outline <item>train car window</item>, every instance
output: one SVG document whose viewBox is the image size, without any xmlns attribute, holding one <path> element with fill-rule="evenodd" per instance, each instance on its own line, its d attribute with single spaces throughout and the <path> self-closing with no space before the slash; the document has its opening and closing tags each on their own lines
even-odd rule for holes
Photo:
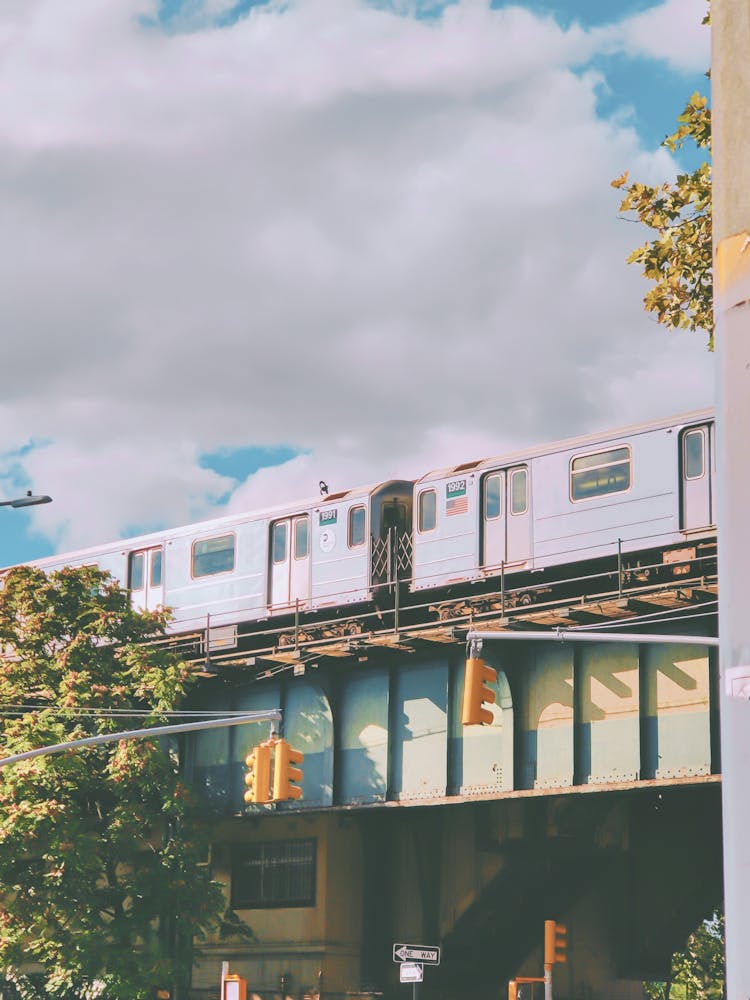
<svg viewBox="0 0 750 1000">
<path fill-rule="evenodd" d="M 528 510 L 527 471 L 526 467 L 511 471 L 511 495 L 510 502 L 512 515 L 519 515 L 524 513 Z"/>
<path fill-rule="evenodd" d="M 427 532 L 435 529 L 436 525 L 436 513 L 437 509 L 436 492 L 433 488 L 422 492 L 419 497 L 419 507 L 418 526 L 420 532 Z"/>
<path fill-rule="evenodd" d="M 131 553 L 129 559 L 129 589 L 132 591 L 138 591 L 142 589 L 144 585 L 144 571 L 145 555 L 142 551 L 135 553 Z"/>
<path fill-rule="evenodd" d="M 702 429 L 687 431 L 684 436 L 684 473 L 687 480 L 703 478 L 705 467 L 705 460 L 704 433 Z"/>
<path fill-rule="evenodd" d="M 297 518 L 295 522 L 294 537 L 294 555 L 295 559 L 303 559 L 307 557 L 309 553 L 309 517 L 306 515 Z"/>
<path fill-rule="evenodd" d="M 579 457 L 572 460 L 571 465 L 570 484 L 571 498 L 574 502 L 628 490 L 631 484 L 631 459 L 630 448 L 626 446 Z"/>
<path fill-rule="evenodd" d="M 365 541 L 366 511 L 364 506 L 358 506 L 350 509 L 348 519 L 348 544 L 350 548 L 357 547 L 363 545 Z"/>
<path fill-rule="evenodd" d="M 286 560 L 287 550 L 287 521 L 278 522 L 273 526 L 272 549 L 272 557 L 274 563 L 281 563 Z"/>
<path fill-rule="evenodd" d="M 502 512 L 502 476 L 499 474 L 494 474 L 486 477 L 484 485 L 484 512 L 486 520 L 492 520 L 501 516 Z"/>
<path fill-rule="evenodd" d="M 161 586 L 162 580 L 162 569 L 163 561 L 161 548 L 152 552 L 151 561 L 150 584 L 151 587 L 157 587 Z"/>
<path fill-rule="evenodd" d="M 233 571 L 235 561 L 235 536 L 230 534 L 193 542 L 192 552 L 192 574 L 195 578 Z"/>
</svg>

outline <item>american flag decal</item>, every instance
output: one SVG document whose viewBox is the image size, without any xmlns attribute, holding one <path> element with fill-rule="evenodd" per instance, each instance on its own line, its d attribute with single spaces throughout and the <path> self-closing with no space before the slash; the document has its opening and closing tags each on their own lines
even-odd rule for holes
<svg viewBox="0 0 750 1000">
<path fill-rule="evenodd" d="M 469 508 L 469 504 L 467 492 L 466 479 L 461 479 L 447 484 L 446 489 L 446 514 L 449 516 L 462 514 L 468 512 Z"/>
<path fill-rule="evenodd" d="M 468 500 L 468 496 L 464 495 L 464 496 L 447 499 L 446 504 L 446 513 L 450 516 L 468 512 L 469 507 Z"/>
</svg>

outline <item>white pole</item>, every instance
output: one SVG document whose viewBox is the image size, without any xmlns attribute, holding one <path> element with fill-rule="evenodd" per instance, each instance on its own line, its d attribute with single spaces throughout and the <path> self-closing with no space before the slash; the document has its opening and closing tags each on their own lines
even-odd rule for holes
<svg viewBox="0 0 750 1000">
<path fill-rule="evenodd" d="M 482 641 L 567 642 L 588 642 L 597 643 L 657 645 L 671 644 L 701 646 L 719 646 L 719 639 L 711 636 L 625 632 L 586 631 L 556 629 L 548 631 L 514 630 L 498 631 L 470 630 L 466 636 L 467 648 L 471 649 L 473 644 L 478 656 Z M 619 622 L 620 631 L 626 627 L 627 622 Z"/>
<path fill-rule="evenodd" d="M 273 709 L 199 722 L 194 722 L 156 727 L 150 727 L 88 737 L 53 745 L 49 745 L 0 759 L 0 767 L 35 757 L 59 753 L 71 749 L 130 739 L 147 738 L 184 732 L 190 732 L 241 725 L 254 722 L 271 721 L 279 721 L 282 717 L 281 709 Z"/>
<path fill-rule="evenodd" d="M 750 429 L 750 5 L 747 0 L 714 0 L 712 7 L 712 145 L 714 157 L 713 191 L 714 307 L 718 361 L 717 386 L 720 669 L 721 678 L 720 713 L 722 772 L 724 879 L 726 928 L 727 996 L 730 1000 L 750 999 L 750 851 L 747 838 L 750 827 L 750 703 L 747 699 L 750 689 L 750 475 L 749 449 Z"/>
</svg>

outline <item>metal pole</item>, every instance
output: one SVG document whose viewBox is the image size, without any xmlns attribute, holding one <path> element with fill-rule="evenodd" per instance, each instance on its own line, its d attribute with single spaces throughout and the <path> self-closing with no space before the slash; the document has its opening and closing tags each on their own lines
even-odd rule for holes
<svg viewBox="0 0 750 1000">
<path fill-rule="evenodd" d="M 622 539 L 618 537 L 618 598 L 622 598 L 623 586 L 622 563 Z"/>
<path fill-rule="evenodd" d="M 551 965 L 545 963 L 544 972 L 544 994 L 545 1000 L 553 1000 L 552 993 L 552 978 Z"/>
<path fill-rule="evenodd" d="M 719 645 L 719 639 L 711 636 L 701 636 L 660 634 L 565 630 L 557 629 L 549 632 L 523 630 L 493 631 L 470 630 L 466 636 L 467 649 L 474 655 L 478 655 L 481 650 L 481 643 L 485 641 L 527 641 L 588 642 L 622 644 L 665 644 L 692 645 L 713 647 Z"/>
<path fill-rule="evenodd" d="M 746 790 L 750 765 L 750 623 L 747 574 L 750 561 L 750 471 L 747 460 L 747 442 L 750 435 L 750 59 L 750 8 L 746 0 L 716 0 L 712 7 L 712 97 L 714 301 L 717 353 L 718 520 L 719 550 L 720 692 L 724 885 L 726 926 L 727 996 L 730 1000 L 748 1000 L 750 989 L 750 855 L 746 843 L 750 822 L 750 796 Z"/>
<path fill-rule="evenodd" d="M 198 731 L 264 721 L 278 721 L 283 717 L 279 708 L 206 721 L 145 728 L 95 736 L 42 747 L 0 759 L 0 767 L 39 756 L 54 754 L 85 746 L 98 745 L 127 739 L 146 738 L 183 732 Z"/>
<path fill-rule="evenodd" d="M 399 634 L 399 594 L 400 588 L 398 576 L 398 572 L 396 572 L 394 602 L 394 627 L 395 637 L 398 638 Z"/>
</svg>

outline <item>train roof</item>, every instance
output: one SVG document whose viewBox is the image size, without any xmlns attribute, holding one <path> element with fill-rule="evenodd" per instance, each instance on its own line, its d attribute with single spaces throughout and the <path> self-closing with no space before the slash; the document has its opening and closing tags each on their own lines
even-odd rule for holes
<svg viewBox="0 0 750 1000">
<path fill-rule="evenodd" d="M 612 439 L 644 433 L 650 431 L 683 426 L 714 418 L 714 408 L 705 408 L 669 417 L 611 429 L 607 429 L 536 446 L 531 446 L 505 453 L 430 471 L 417 480 L 417 484 L 451 477 L 466 472 L 479 471 L 503 465 L 512 465 L 534 458 L 562 451 L 575 450 L 592 446 Z"/>
</svg>

